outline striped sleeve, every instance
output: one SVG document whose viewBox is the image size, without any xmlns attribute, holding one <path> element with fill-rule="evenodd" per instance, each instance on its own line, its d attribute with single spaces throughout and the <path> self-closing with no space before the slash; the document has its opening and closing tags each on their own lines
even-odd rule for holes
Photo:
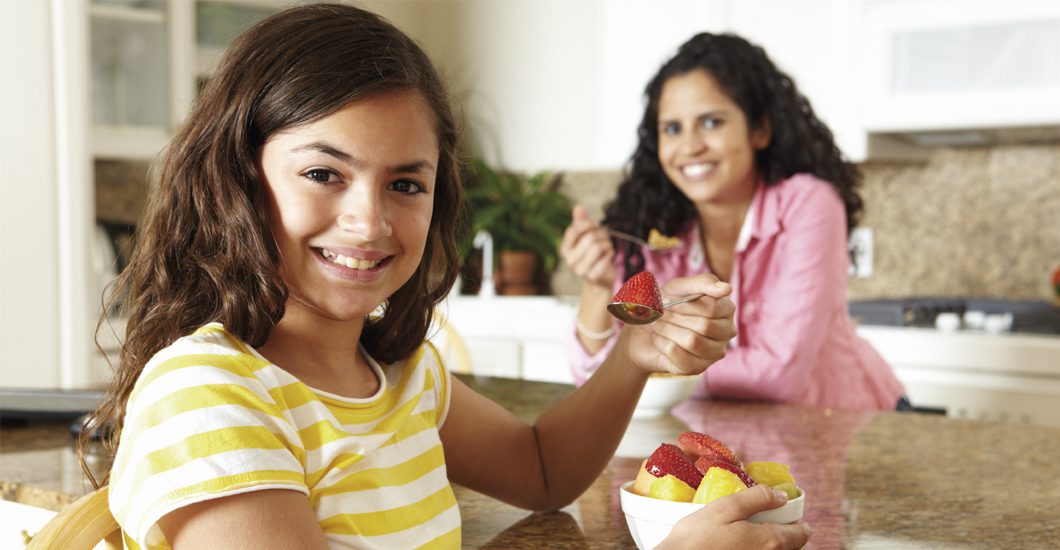
<svg viewBox="0 0 1060 550">
<path fill-rule="evenodd" d="M 437 404 L 436 428 L 440 429 L 443 424 L 448 413 L 450 401 L 450 374 L 437 348 L 430 341 L 426 341 L 425 345 L 434 355 L 436 367 L 431 369 L 431 374 L 439 381 L 435 386 Z"/>
<path fill-rule="evenodd" d="M 283 488 L 309 493 L 305 480 L 305 452 L 297 430 L 292 426 L 283 407 L 274 400 L 270 389 L 254 376 L 253 370 L 270 366 L 256 363 L 237 349 L 210 340 L 224 335 L 209 335 L 183 340 L 161 352 L 146 366 L 130 397 L 124 427 L 111 476 L 110 508 L 123 530 L 143 549 L 153 548 L 164 541 L 156 521 L 171 511 L 196 502 L 256 490 Z"/>
</svg>

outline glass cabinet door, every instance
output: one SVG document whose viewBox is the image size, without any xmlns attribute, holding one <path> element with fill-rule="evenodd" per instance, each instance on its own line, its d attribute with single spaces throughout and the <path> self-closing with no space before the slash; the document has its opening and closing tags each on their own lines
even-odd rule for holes
<svg viewBox="0 0 1060 550">
<path fill-rule="evenodd" d="M 164 129 L 169 126 L 169 78 L 167 47 L 166 7 L 163 0 L 93 0 L 89 5 L 93 123 L 98 126 L 116 127 L 151 127 Z"/>
</svg>

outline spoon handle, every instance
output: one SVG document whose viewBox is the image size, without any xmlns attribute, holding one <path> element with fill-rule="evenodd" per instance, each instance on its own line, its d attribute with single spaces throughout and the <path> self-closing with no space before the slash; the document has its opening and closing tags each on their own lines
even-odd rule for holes
<svg viewBox="0 0 1060 550">
<path fill-rule="evenodd" d="M 706 295 L 701 293 L 687 296 L 671 302 L 667 303 L 662 306 L 664 309 L 674 305 L 680 304 L 689 301 L 697 299 Z"/>
<path fill-rule="evenodd" d="M 609 228 L 604 227 L 605 231 L 612 236 L 632 242 L 650 250 L 656 250 L 656 247 L 644 240 L 632 235 Z"/>
</svg>

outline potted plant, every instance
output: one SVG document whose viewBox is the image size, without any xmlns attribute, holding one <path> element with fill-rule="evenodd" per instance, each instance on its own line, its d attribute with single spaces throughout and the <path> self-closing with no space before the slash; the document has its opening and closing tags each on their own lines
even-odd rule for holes
<svg viewBox="0 0 1060 550">
<path fill-rule="evenodd" d="M 569 199 L 555 189 L 555 182 L 548 171 L 528 175 L 498 171 L 478 158 L 472 158 L 465 176 L 465 200 L 471 237 L 481 230 L 489 232 L 492 238 L 498 264 L 494 272 L 500 294 L 537 294 L 545 275 L 551 273 L 559 260 L 558 245 L 564 230 L 571 221 L 571 205 Z M 466 258 L 471 248 L 468 244 L 469 235 L 461 237 Z"/>
</svg>

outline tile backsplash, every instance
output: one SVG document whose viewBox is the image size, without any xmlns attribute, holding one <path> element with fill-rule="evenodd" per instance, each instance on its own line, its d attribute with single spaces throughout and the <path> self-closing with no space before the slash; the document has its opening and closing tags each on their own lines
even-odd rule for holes
<svg viewBox="0 0 1060 550">
<path fill-rule="evenodd" d="M 925 163 L 872 162 L 861 165 L 865 179 L 861 191 L 866 206 L 860 226 L 874 229 L 874 272 L 869 278 L 850 278 L 848 296 L 853 300 L 935 295 L 1021 299 L 1048 299 L 1050 274 L 1060 263 L 1060 144 L 1012 145 L 989 147 L 938 148 Z M 612 196 L 621 176 L 617 171 L 564 173 L 561 189 L 597 219 L 602 218 L 603 206 Z M 557 295 L 576 295 L 580 286 L 577 279 L 564 264 L 554 274 L 552 288 Z"/>
</svg>

